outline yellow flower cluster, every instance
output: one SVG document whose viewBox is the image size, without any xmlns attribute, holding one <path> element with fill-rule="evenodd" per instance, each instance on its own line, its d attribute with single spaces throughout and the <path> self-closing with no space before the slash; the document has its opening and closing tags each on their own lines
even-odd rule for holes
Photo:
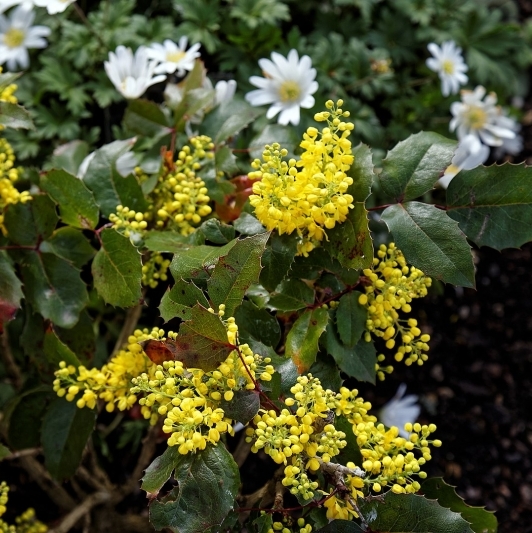
<svg viewBox="0 0 532 533">
<path fill-rule="evenodd" d="M 14 168 L 15 160 L 15 156 L 11 145 L 4 139 L 0 138 L 0 229 L 4 235 L 7 235 L 7 230 L 3 224 L 4 220 L 4 210 L 9 204 L 24 203 L 32 198 L 28 191 L 20 192 L 15 188 L 14 183 L 18 180 L 20 169 Z"/>
<path fill-rule="evenodd" d="M 254 389 L 256 376 L 265 381 L 271 380 L 274 369 L 269 360 L 254 354 L 247 344 L 243 344 L 230 353 L 227 358 L 217 369 L 208 372 L 195 368 L 185 368 L 181 361 L 166 361 L 157 367 L 154 375 L 143 374 L 132 380 L 135 386 L 131 392 L 144 395 L 139 402 L 143 407 L 161 416 L 166 416 L 162 430 L 169 435 L 168 446 L 178 446 L 179 453 L 184 455 L 204 449 L 208 443 L 217 444 L 223 433 L 233 434 L 233 420 L 226 416 L 221 404 L 232 400 L 236 391 Z M 233 317 L 229 317 L 224 323 L 227 329 L 228 341 L 236 346 L 238 328 Z M 222 305 L 218 315 L 223 316 L 224 309 Z"/>
<path fill-rule="evenodd" d="M 152 252 L 147 260 L 145 260 L 142 269 L 142 281 L 143 285 L 153 288 L 157 287 L 159 281 L 166 281 L 168 277 L 167 273 L 172 260 L 165 258 L 160 252 Z"/>
<path fill-rule="evenodd" d="M 293 523 L 293 519 L 288 516 L 283 516 L 282 522 L 276 521 L 272 523 L 272 528 L 268 529 L 267 533 L 311 533 L 313 529 L 311 525 L 306 523 L 304 518 L 298 518 L 295 525 Z"/>
<path fill-rule="evenodd" d="M 251 164 L 255 171 L 249 173 L 249 178 L 261 180 L 253 184 L 253 193 L 250 197 L 250 203 L 254 208 L 258 219 L 269 230 L 278 230 L 279 234 L 297 232 L 299 238 L 297 254 L 307 256 L 326 236 L 325 229 L 331 229 L 346 219 L 349 209 L 353 207 L 353 197 L 346 192 L 354 180 L 346 174 L 354 160 L 348 138 L 354 125 L 341 119 L 349 116 L 349 112 L 341 110 L 342 100 L 338 100 L 336 107 L 331 100 L 326 103 L 327 111 L 316 114 L 314 118 L 319 122 L 327 121 L 327 126 L 320 131 L 314 127 L 308 128 L 300 145 L 304 150 L 299 160 L 291 159 L 287 162 L 282 159 L 288 154 L 278 143 L 266 147 L 263 153 L 263 162 L 257 159 Z"/>
<path fill-rule="evenodd" d="M 10 525 L 8 524 L 0 518 L 0 532 L 5 533 L 45 533 L 48 531 L 48 527 L 40 521 L 36 519 L 34 508 L 28 508 L 24 513 L 15 519 L 16 525 Z M 6 512 L 7 508 L 9 488 L 5 482 L 0 482 L 0 517 Z"/>
<path fill-rule="evenodd" d="M 16 84 L 10 84 L 0 89 L 0 101 L 2 101 L 15 104 L 18 103 L 18 100 L 14 93 L 18 88 Z M 3 71 L 3 67 L 0 66 L 0 75 Z M 4 129 L 1 126 L 0 129 Z"/>
<path fill-rule="evenodd" d="M 339 520 L 349 520 L 359 517 L 353 504 L 357 499 L 365 496 L 361 489 L 365 487 L 363 477 L 351 475 L 346 475 L 345 480 L 345 486 L 349 491 L 347 494 L 339 495 L 334 494 L 326 499 L 324 505 L 327 510 L 326 517 L 330 520 L 338 519 Z M 347 462 L 346 467 L 350 469 L 356 469 L 354 462 Z"/>
<path fill-rule="evenodd" d="M 137 330 L 128 339 L 128 343 L 100 369 L 96 368 L 88 369 L 84 366 L 75 367 L 64 362 L 59 363 L 60 368 L 55 372 L 56 378 L 53 383 L 53 389 L 60 397 L 65 396 L 68 401 L 73 401 L 77 398 L 76 404 L 78 408 L 88 407 L 94 409 L 98 399 L 102 399 L 106 404 L 106 411 L 111 412 L 117 407 L 121 411 L 131 408 L 138 398 L 131 391 L 131 379 L 147 372 L 151 375 L 155 372 L 155 366 L 145 354 L 139 343 L 150 339 L 160 340 L 164 338 L 164 331 L 154 327 L 150 333 L 147 329 Z M 146 418 L 150 418 L 151 413 L 148 409 L 147 413 L 143 413 Z M 155 422 L 156 418 L 151 422 Z"/>
<path fill-rule="evenodd" d="M 368 309 L 365 338 L 368 343 L 371 339 L 371 333 L 385 341 L 388 349 L 396 348 L 395 360 L 399 362 L 405 359 L 405 365 L 416 363 L 421 366 L 428 357 L 424 352 L 428 351 L 430 336 L 421 332 L 415 319 L 399 319 L 399 311 L 406 313 L 412 312 L 410 304 L 413 299 L 426 296 L 432 281 L 430 277 L 424 275 L 422 271 L 413 266 L 408 266 L 404 256 L 394 243 L 387 245 L 381 245 L 374 260 L 372 269 L 365 269 L 363 272 L 366 280 L 365 291 L 359 298 L 359 303 Z M 391 368 L 378 366 L 379 378 L 384 380 L 384 372 L 390 372 Z M 396 346 L 400 335 L 400 346 Z"/>
</svg>

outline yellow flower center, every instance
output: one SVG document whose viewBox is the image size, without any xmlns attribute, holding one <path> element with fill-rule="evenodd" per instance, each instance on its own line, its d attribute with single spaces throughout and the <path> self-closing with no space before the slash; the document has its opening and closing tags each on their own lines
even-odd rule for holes
<svg viewBox="0 0 532 533">
<path fill-rule="evenodd" d="M 15 48 L 20 46 L 24 42 L 25 36 L 25 32 L 22 30 L 14 28 L 10 28 L 4 35 L 4 43 L 10 48 Z"/>
<path fill-rule="evenodd" d="M 477 130 L 482 129 L 485 125 L 487 121 L 487 116 L 485 111 L 481 107 L 475 106 L 470 106 L 467 117 L 469 124 L 470 128 Z"/>
<path fill-rule="evenodd" d="M 279 89 L 279 97 L 282 102 L 291 102 L 297 100 L 301 94 L 301 90 L 299 84 L 294 81 L 290 80 L 282 83 Z"/>
<path fill-rule="evenodd" d="M 454 66 L 454 62 L 448 59 L 443 61 L 442 65 L 442 69 L 445 73 L 450 75 L 454 74 L 455 67 Z"/>
<path fill-rule="evenodd" d="M 169 52 L 166 55 L 166 59 L 168 62 L 177 63 L 186 55 L 185 52 L 178 50 L 179 51 Z"/>
</svg>

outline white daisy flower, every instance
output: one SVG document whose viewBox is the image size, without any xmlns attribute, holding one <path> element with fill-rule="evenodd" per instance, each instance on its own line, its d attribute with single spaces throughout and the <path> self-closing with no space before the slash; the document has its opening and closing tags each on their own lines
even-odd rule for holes
<svg viewBox="0 0 532 533">
<path fill-rule="evenodd" d="M 266 77 L 252 76 L 249 81 L 253 85 L 260 88 L 247 93 L 245 97 L 252 106 L 259 106 L 272 103 L 265 116 L 270 119 L 279 113 L 278 123 L 284 125 L 291 123 L 295 125 L 299 124 L 300 118 L 300 108 L 312 108 L 315 102 L 313 95 L 318 90 L 318 84 L 315 80 L 316 74 L 316 69 L 312 68 L 311 59 L 306 54 L 299 59 L 297 50 L 291 49 L 286 58 L 276 52 L 272 52 L 271 59 L 260 59 L 259 64 Z"/>
<path fill-rule="evenodd" d="M 75 0 L 33 0 L 34 4 L 39 7 L 46 7 L 49 14 L 55 14 L 63 12 L 69 5 L 75 2 Z"/>
<path fill-rule="evenodd" d="M 236 90 L 237 84 L 235 80 L 219 80 L 214 87 L 215 92 L 215 96 L 214 107 L 232 100 L 235 94 Z"/>
<path fill-rule="evenodd" d="M 199 43 L 192 45 L 189 50 L 186 50 L 188 40 L 186 36 L 182 36 L 177 44 L 168 39 L 163 42 L 163 44 L 155 43 L 148 48 L 148 57 L 155 59 L 159 63 L 155 71 L 157 73 L 163 73 L 170 74 L 175 72 L 179 76 L 183 76 L 186 71 L 190 71 L 194 68 L 195 60 L 201 56 L 198 51 L 200 47 Z"/>
<path fill-rule="evenodd" d="M 17 6 L 11 14 L 9 18 L 0 14 L 0 65 L 7 63 L 8 70 L 16 70 L 19 65 L 23 70 L 29 66 L 29 60 L 28 49 L 43 48 L 47 47 L 47 41 L 43 38 L 50 35 L 51 29 L 45 26 L 32 26 L 36 14 L 22 6 Z"/>
<path fill-rule="evenodd" d="M 459 143 L 452 159 L 451 164 L 445 171 L 444 175 L 438 181 L 442 188 L 446 189 L 453 178 L 462 170 L 471 170 L 482 164 L 487 160 L 490 151 L 488 146 L 482 144 L 477 136 L 471 134 L 464 137 Z"/>
<path fill-rule="evenodd" d="M 23 6 L 25 9 L 30 10 L 35 6 L 33 0 L 0 0 L 0 13 L 2 13 L 14 6 L 19 5 Z"/>
<path fill-rule="evenodd" d="M 434 57 L 427 59 L 426 63 L 429 68 L 438 74 L 441 80 L 441 87 L 442 93 L 445 97 L 458 92 L 460 85 L 464 85 L 468 81 L 468 77 L 464 74 L 468 69 L 462 56 L 462 50 L 452 41 L 447 41 L 442 44 L 441 49 L 436 43 L 430 43 L 427 47 Z"/>
<path fill-rule="evenodd" d="M 417 419 L 420 413 L 420 407 L 417 403 L 418 399 L 418 395 L 411 395 L 403 396 L 406 391 L 406 386 L 403 382 L 399 387 L 394 397 L 381 408 L 378 418 L 384 425 L 390 427 L 395 426 L 399 429 L 399 433 L 403 438 L 408 438 L 409 434 L 404 428 L 405 423 L 414 423 Z"/>
<path fill-rule="evenodd" d="M 502 127 L 515 133 L 515 137 L 510 139 L 504 138 L 503 143 L 494 149 L 494 157 L 498 159 L 505 154 L 516 155 L 520 153 L 523 149 L 523 138 L 519 133 L 521 129 L 521 125 L 514 119 L 507 114 L 507 110 L 503 109 L 500 109 L 500 113 L 495 122 L 496 126 Z"/>
<path fill-rule="evenodd" d="M 505 139 L 511 139 L 515 138 L 515 132 L 504 126 L 499 125 L 498 122 L 501 112 L 499 106 L 496 106 L 497 98 L 496 94 L 492 92 L 487 95 L 484 86 L 477 86 L 474 91 L 464 90 L 461 91 L 462 102 L 453 102 L 451 105 L 451 111 L 453 118 L 450 123 L 450 131 L 456 130 L 458 139 L 462 140 L 468 135 L 472 134 L 478 137 L 480 141 L 489 146 L 501 146 Z"/>
<path fill-rule="evenodd" d="M 131 49 L 121 45 L 116 48 L 115 53 L 109 52 L 109 61 L 104 62 L 105 70 L 109 78 L 115 87 L 125 98 L 132 99 L 138 98 L 145 92 L 148 87 L 166 79 L 165 75 L 154 76 L 156 61 L 150 60 L 147 54 L 147 48 L 142 46 L 138 48 L 134 56 Z"/>
</svg>

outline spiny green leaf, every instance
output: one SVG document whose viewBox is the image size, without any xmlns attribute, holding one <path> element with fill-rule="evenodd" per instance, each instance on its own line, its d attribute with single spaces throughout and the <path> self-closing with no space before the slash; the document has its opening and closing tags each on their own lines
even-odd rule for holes
<svg viewBox="0 0 532 533">
<path fill-rule="evenodd" d="M 194 454 L 181 455 L 175 459 L 175 478 L 179 485 L 161 500 L 155 498 L 150 505 L 150 521 L 156 529 L 168 528 L 175 533 L 203 533 L 209 529 L 220 525 L 233 506 L 239 488 L 240 480 L 238 468 L 232 457 L 223 445 L 213 446 L 209 444 L 206 449 Z"/>
<path fill-rule="evenodd" d="M 39 247 L 40 252 L 52 253 L 72 263 L 75 267 L 80 268 L 84 265 L 95 255 L 96 251 L 91 245 L 80 230 L 69 226 L 58 228 L 47 240 L 42 241 Z"/>
<path fill-rule="evenodd" d="M 109 304 L 121 307 L 130 307 L 138 303 L 141 298 L 141 286 L 142 268 L 140 254 L 127 238 L 110 228 L 106 228 L 100 234 L 101 246 L 92 263 L 92 272 L 94 280 L 94 286 L 102 298 Z"/>
<path fill-rule="evenodd" d="M 229 401 L 222 399 L 219 406 L 224 410 L 225 416 L 242 423 L 242 424 L 246 424 L 254 418 L 258 411 L 260 406 L 260 401 L 259 392 L 252 390 L 239 390 L 234 393 L 234 397 Z"/>
<path fill-rule="evenodd" d="M 17 311 L 20 307 L 20 301 L 24 296 L 22 290 L 22 284 L 15 273 L 12 262 L 6 252 L 2 250 L 0 253 L 0 324 L 9 320 L 13 319 Z"/>
<path fill-rule="evenodd" d="M 235 230 L 233 226 L 223 223 L 218 220 L 213 218 L 206 221 L 197 229 L 205 235 L 205 239 L 215 244 L 226 244 L 235 238 Z"/>
<path fill-rule="evenodd" d="M 283 311 L 293 311 L 305 308 L 314 303 L 315 295 L 314 290 L 301 280 L 297 279 L 288 279 L 281 282 L 274 293 L 273 292 L 266 306 L 272 309 Z"/>
<path fill-rule="evenodd" d="M 244 235 L 254 235 L 260 233 L 262 233 L 266 231 L 264 227 L 255 217 L 248 213 L 242 212 L 239 217 L 239 218 L 234 221 L 233 225 L 236 231 Z"/>
<path fill-rule="evenodd" d="M 249 286 L 258 281 L 261 265 L 261 258 L 270 233 L 263 233 L 237 241 L 227 254 L 220 257 L 207 284 L 210 298 L 215 306 L 225 303 L 227 316 L 232 316 L 236 308 L 240 305 Z"/>
<path fill-rule="evenodd" d="M 354 161 L 349 170 L 348 175 L 353 178 L 353 183 L 349 188 L 347 192 L 353 196 L 355 202 L 364 202 L 371 193 L 371 188 L 374 177 L 374 168 L 372 158 L 371 149 L 366 145 L 361 143 L 352 150 L 354 158 Z"/>
<path fill-rule="evenodd" d="M 162 487 L 169 479 L 176 467 L 183 458 L 183 457 L 178 451 L 178 446 L 168 446 L 163 454 L 152 461 L 152 462 L 145 471 L 142 481 L 141 489 L 146 491 L 151 498 L 153 495 L 157 496 Z"/>
<path fill-rule="evenodd" d="M 281 330 L 277 318 L 264 309 L 259 309 L 255 304 L 250 301 L 244 300 L 237 309 L 234 315 L 237 324 L 239 328 L 239 335 L 246 337 L 250 335 L 254 338 L 267 346 L 276 347 L 281 339 Z"/>
<path fill-rule="evenodd" d="M 320 307 L 312 310 L 308 309 L 297 319 L 287 336 L 285 352 L 287 357 L 291 358 L 298 370 L 299 374 L 302 374 L 310 368 L 316 359 L 318 348 L 318 340 L 325 329 L 327 325 L 329 317 L 327 310 Z"/>
<path fill-rule="evenodd" d="M 470 171 L 461 171 L 451 182 L 447 191 L 448 215 L 459 223 L 460 229 L 474 242 L 479 246 L 489 246 L 498 250 L 511 247 L 519 247 L 532 239 L 532 190 L 530 183 L 532 176 L 532 168 L 524 164 L 514 165 L 508 163 L 503 165 L 493 165 L 489 167 L 479 167 Z"/>
<path fill-rule="evenodd" d="M 83 450 L 94 427 L 96 416 L 96 411 L 88 408 L 79 409 L 74 402 L 69 402 L 62 398 L 56 398 L 49 407 L 43 419 L 42 432 L 42 442 L 46 468 L 55 479 L 62 480 L 72 476 L 80 463 Z"/>
<path fill-rule="evenodd" d="M 63 170 L 52 170 L 40 178 L 41 188 L 47 192 L 53 200 L 59 204 L 61 217 L 64 223 L 82 229 L 94 229 L 98 223 L 99 217 L 99 209 L 90 190 L 85 186 L 81 180 L 74 176 Z"/>
<path fill-rule="evenodd" d="M 420 269 L 427 275 L 448 283 L 469 287 L 475 286 L 473 261 L 470 248 L 464 235 L 460 230 L 457 223 L 448 217 L 444 211 L 433 206 L 417 202 L 409 202 L 390 206 L 383 212 L 382 217 L 392 233 L 397 246 L 404 254 L 408 262 Z"/>
<path fill-rule="evenodd" d="M 123 124 L 128 130 L 135 134 L 147 136 L 155 139 L 159 139 L 165 135 L 171 133 L 171 129 L 168 124 L 168 120 L 159 105 L 151 101 L 143 99 L 137 99 L 128 101 L 128 106 L 124 115 Z"/>
<path fill-rule="evenodd" d="M 0 124 L 15 129 L 36 129 L 29 113 L 25 108 L 17 104 L 4 101 L 0 101 Z"/>
<path fill-rule="evenodd" d="M 379 182 L 384 193 L 397 201 L 403 201 L 412 200 L 431 190 L 436 182 L 450 163 L 456 146 L 456 142 L 433 132 L 420 132 L 397 144 L 382 162 L 383 170 L 379 177 Z"/>
<path fill-rule="evenodd" d="M 357 291 L 353 291 L 344 295 L 340 299 L 336 314 L 336 323 L 338 332 L 341 340 L 346 346 L 353 347 L 359 340 L 365 328 L 365 324 L 367 319 L 367 309 L 358 303 L 358 299 L 361 293 Z"/>
<path fill-rule="evenodd" d="M 189 283 L 179 279 L 172 288 L 167 290 L 162 299 L 159 308 L 163 320 L 167 322 L 173 318 L 178 317 L 182 320 L 188 320 L 192 318 L 191 309 L 197 302 L 205 307 L 210 306 L 202 290 L 197 287 L 193 282 Z"/>
<path fill-rule="evenodd" d="M 72 365 L 77 368 L 81 364 L 75 353 L 72 352 L 69 347 L 60 340 L 53 329 L 49 327 L 44 336 L 44 340 L 43 351 L 50 364 L 57 368 L 62 360 L 68 365 Z"/>
<path fill-rule="evenodd" d="M 253 159 L 261 159 L 266 145 L 270 145 L 273 143 L 279 143 L 281 147 L 287 149 L 290 155 L 294 152 L 300 141 L 293 128 L 287 128 L 279 125 L 269 124 L 261 130 L 259 134 L 250 141 L 249 150 L 250 157 Z"/>
<path fill-rule="evenodd" d="M 54 151 L 51 161 L 52 168 L 60 168 L 73 175 L 77 175 L 81 164 L 85 158 L 89 153 L 89 144 L 85 141 L 79 140 L 75 140 L 68 143 L 58 146 Z"/>
<path fill-rule="evenodd" d="M 150 251 L 159 252 L 166 252 L 173 253 L 180 250 L 189 248 L 190 244 L 186 241 L 186 237 L 174 231 L 163 231 L 153 230 L 148 232 L 144 238 L 144 247 Z"/>
<path fill-rule="evenodd" d="M 226 329 L 218 315 L 210 312 L 197 303 L 190 311 L 191 318 L 181 325 L 176 341 L 178 352 L 178 359 L 184 363 L 187 368 L 200 368 L 207 372 L 216 369 L 219 364 L 225 360 L 234 347 L 228 341 Z"/>
<path fill-rule="evenodd" d="M 260 282 L 264 287 L 270 291 L 274 291 L 279 284 L 285 277 L 289 271 L 297 250 L 297 242 L 295 237 L 286 234 L 280 235 L 275 231 L 270 237 L 269 244 L 266 248 L 262 257 L 263 268 L 260 274 Z"/>
</svg>

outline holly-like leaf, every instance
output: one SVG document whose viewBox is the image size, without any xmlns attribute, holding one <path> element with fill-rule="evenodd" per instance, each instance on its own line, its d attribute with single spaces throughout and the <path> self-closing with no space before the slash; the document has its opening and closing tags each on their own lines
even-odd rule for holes
<svg viewBox="0 0 532 533">
<path fill-rule="evenodd" d="M 186 237 L 173 231 L 163 231 L 153 230 L 148 232 L 144 238 L 144 247 L 150 251 L 159 252 L 166 252 L 173 253 L 179 250 L 188 249 L 190 245 L 186 240 Z"/>
<path fill-rule="evenodd" d="M 52 170 L 41 177 L 40 182 L 41 186 L 59 206 L 61 217 L 64 223 L 82 229 L 94 229 L 98 223 L 99 217 L 99 209 L 95 202 L 93 195 L 80 179 L 63 170 Z"/>
<path fill-rule="evenodd" d="M 231 401 L 225 401 L 223 398 L 219 406 L 224 410 L 225 416 L 242 423 L 242 424 L 246 424 L 254 418 L 258 411 L 260 406 L 260 401 L 259 392 L 252 390 L 239 390 L 234 393 L 234 396 Z"/>
<path fill-rule="evenodd" d="M 260 284 L 270 291 L 273 291 L 286 276 L 294 259 L 297 249 L 297 242 L 294 237 L 286 234 L 280 235 L 276 232 L 271 234 L 269 244 L 266 248 L 262 257 L 263 268 L 260 274 Z"/>
<path fill-rule="evenodd" d="M 46 468 L 55 479 L 62 480 L 72 476 L 80 463 L 83 450 L 94 427 L 96 416 L 96 411 L 88 408 L 78 409 L 75 402 L 69 402 L 62 398 L 56 398 L 49 407 L 44 417 L 42 427 L 42 442 Z"/>
<path fill-rule="evenodd" d="M 20 301 L 24 296 L 22 290 L 22 285 L 15 272 L 11 260 L 5 251 L 0 251 L 0 324 L 13 319 L 17 311 L 20 307 Z"/>
<path fill-rule="evenodd" d="M 264 309 L 259 309 L 255 304 L 250 301 L 245 300 L 237 309 L 234 315 L 237 324 L 239 328 L 239 335 L 243 338 L 250 336 L 267 346 L 276 347 L 280 341 L 281 337 L 281 330 L 277 318 Z"/>
<path fill-rule="evenodd" d="M 47 240 L 42 241 L 39 247 L 39 251 L 47 253 L 52 253 L 60 257 L 73 264 L 75 267 L 80 268 L 84 265 L 95 255 L 96 251 L 90 244 L 86 238 L 80 230 L 69 226 L 58 228 Z"/>
<path fill-rule="evenodd" d="M 176 341 L 178 353 L 178 359 L 184 363 L 187 368 L 200 368 L 207 372 L 216 369 L 219 364 L 225 360 L 234 347 L 228 342 L 226 329 L 218 315 L 210 312 L 197 303 L 190 311 L 192 317 L 181 325 Z"/>
<path fill-rule="evenodd" d="M 202 533 L 221 524 L 234 505 L 240 482 L 238 467 L 229 453 L 223 445 L 213 446 L 209 444 L 206 449 L 194 454 L 179 455 L 169 453 L 165 461 L 159 463 L 164 473 L 156 482 L 147 485 L 151 489 L 156 488 L 170 468 L 172 459 L 175 470 L 175 478 L 178 484 L 168 495 L 161 499 L 153 499 L 150 505 L 150 521 L 157 530 L 168 528 L 175 533 Z M 145 482 L 142 489 L 147 490 Z"/>
<path fill-rule="evenodd" d="M 51 164 L 52 168 L 57 168 L 62 169 L 73 175 L 77 175 L 81 164 L 89 152 L 89 144 L 85 141 L 79 140 L 75 140 L 59 146 L 54 151 L 51 160 Z"/>
<path fill-rule="evenodd" d="M 341 224 L 336 225 L 332 230 L 327 231 L 328 239 L 323 245 L 333 258 L 337 258 L 341 265 L 346 268 L 359 270 L 370 266 L 373 259 L 373 246 L 371 236 L 369 231 L 367 213 L 363 203 L 356 202 L 353 209 L 350 210 L 346 220 Z"/>
<path fill-rule="evenodd" d="M 508 163 L 503 165 L 493 165 L 489 167 L 479 167 L 470 171 L 461 171 L 451 182 L 447 191 L 448 215 L 459 223 L 460 228 L 477 246 L 489 246 L 498 250 L 511 247 L 518 247 L 532 240 L 532 191 L 530 184 L 532 169 L 526 165 L 513 165 Z"/>
<path fill-rule="evenodd" d="M 440 178 L 444 171 L 451 162 L 456 146 L 456 142 L 432 132 L 420 132 L 399 143 L 390 151 L 382 162 L 383 170 L 379 177 L 381 188 L 386 195 L 400 202 L 417 198 L 433 188 L 435 182 Z"/>
<path fill-rule="evenodd" d="M 72 352 L 69 347 L 58 338 L 53 328 L 48 328 L 44 336 L 44 341 L 43 348 L 44 354 L 53 367 L 57 368 L 62 360 L 68 365 L 72 365 L 77 368 L 81 364 L 75 353 Z"/>
<path fill-rule="evenodd" d="M 198 228 L 204 235 L 205 239 L 215 244 L 226 244 L 235 238 L 235 230 L 233 226 L 222 223 L 218 220 L 213 218 L 206 221 Z"/>
<path fill-rule="evenodd" d="M 135 100 L 130 100 L 124 115 L 123 124 L 128 130 L 135 134 L 147 136 L 153 139 L 159 139 L 172 132 L 168 124 L 166 116 L 158 104 L 152 101 L 143 99 L 137 99 Z"/>
<path fill-rule="evenodd" d="M 473 258 L 465 236 L 458 227 L 458 223 L 449 218 L 445 212 L 432 205 L 416 202 L 408 202 L 404 204 L 391 205 L 382 214 L 382 218 L 392 233 L 397 246 L 404 254 L 408 262 L 420 269 L 427 275 L 448 283 L 466 287 L 475 287 Z"/>
<path fill-rule="evenodd" d="M 191 248 L 177 251 L 176 252 L 170 266 L 170 270 L 175 280 L 184 279 L 194 279 L 201 278 L 205 279 L 208 275 L 207 273 L 211 270 L 217 262 L 220 256 L 225 255 L 229 252 L 232 247 L 236 245 L 237 240 L 234 240 L 221 247 L 216 247 L 204 245 L 195 246 Z"/>
<path fill-rule="evenodd" d="M 336 314 L 336 322 L 338 333 L 343 344 L 349 347 L 353 347 L 359 340 L 365 328 L 365 324 L 367 319 L 367 312 L 366 308 L 358 303 L 358 299 L 361 293 L 357 291 L 353 291 L 344 295 L 340 298 Z"/>
<path fill-rule="evenodd" d="M 25 253 L 21 265 L 26 298 L 35 310 L 58 326 L 69 328 L 73 327 L 78 321 L 80 312 L 88 304 L 88 296 L 85 284 L 80 278 L 79 270 L 63 259 L 49 253 L 39 253 L 31 251 Z"/>
<path fill-rule="evenodd" d="M 175 129 L 179 131 L 183 130 L 188 119 L 194 115 L 194 114 L 213 103 L 215 92 L 211 89 L 200 87 L 186 90 L 182 99 L 174 110 Z"/>
<path fill-rule="evenodd" d="M 315 295 L 314 290 L 301 280 L 297 279 L 289 279 L 280 283 L 276 290 L 271 296 L 267 304 L 269 308 L 282 311 L 293 311 L 305 308 L 314 303 Z"/>
<path fill-rule="evenodd" d="M 33 122 L 29 113 L 25 108 L 17 104 L 4 101 L 0 101 L 0 124 L 6 127 L 17 129 L 35 129 Z"/>
<path fill-rule="evenodd" d="M 230 176 L 239 173 L 239 168 L 237 162 L 237 158 L 229 146 L 222 146 L 216 150 L 214 163 L 217 172 L 222 172 Z"/>
<path fill-rule="evenodd" d="M 374 499 L 370 501 L 361 500 L 359 506 L 361 513 L 365 517 L 369 527 L 373 531 L 384 531 L 392 533 L 473 533 L 468 522 L 459 514 L 439 505 L 437 501 L 427 499 L 423 496 L 408 494 L 396 494 L 389 490 L 380 500 Z"/>
<path fill-rule="evenodd" d="M 348 175 L 353 178 L 353 184 L 349 187 L 347 192 L 353 196 L 355 202 L 364 202 L 370 194 L 374 176 L 374 168 L 372 158 L 371 149 L 366 145 L 361 143 L 352 150 L 354 158 L 354 161 L 349 170 Z"/>
<path fill-rule="evenodd" d="M 210 298 L 215 306 L 225 304 L 225 311 L 228 316 L 233 316 L 235 309 L 240 305 L 249 286 L 258 281 L 261 265 L 261 258 L 270 233 L 263 233 L 237 241 L 227 254 L 220 257 L 207 284 Z"/>
<path fill-rule="evenodd" d="M 327 326 L 329 318 L 327 310 L 320 307 L 312 310 L 309 309 L 303 312 L 293 325 L 287 336 L 285 352 L 287 357 L 291 357 L 300 375 L 307 371 L 315 361 L 318 350 L 318 341 L 321 335 Z"/>
<path fill-rule="evenodd" d="M 122 177 L 116 169 L 116 162 L 118 158 L 129 150 L 136 139 L 125 140 L 115 141 L 96 150 L 95 154 L 88 167 L 83 180 L 86 186 L 93 192 L 96 203 L 104 216 L 108 217 L 111 213 L 115 213 L 117 205 L 124 205 L 137 212 L 146 212 L 147 204 L 141 187 L 134 176 Z"/>
<path fill-rule="evenodd" d="M 236 231 L 244 235 L 254 235 L 258 233 L 262 233 L 266 231 L 265 228 L 255 217 L 248 213 L 242 212 L 238 218 L 234 221 L 233 225 Z"/>
<path fill-rule="evenodd" d="M 87 366 L 94 360 L 96 349 L 96 338 L 94 328 L 94 320 L 89 314 L 85 308 L 80 314 L 79 320 L 74 327 L 68 329 L 57 326 L 53 328 L 59 340 L 63 343 L 74 353 L 81 363 Z"/>
<path fill-rule="evenodd" d="M 440 505 L 462 515 L 461 516 L 470 523 L 470 526 L 474 533 L 496 533 L 497 529 L 497 519 L 494 513 L 481 507 L 474 507 L 467 505 L 461 497 L 456 492 L 454 487 L 448 484 L 441 478 L 430 478 L 423 482 L 421 490 L 425 497 L 437 500 Z"/>
<path fill-rule="evenodd" d="M 159 308 L 163 320 L 167 322 L 173 318 L 178 317 L 182 320 L 188 320 L 192 318 L 191 308 L 198 303 L 205 307 L 210 306 L 202 290 L 197 287 L 193 282 L 189 283 L 183 280 L 179 280 L 171 289 L 167 290 L 162 299 Z"/>
<path fill-rule="evenodd" d="M 101 246 L 92 263 L 92 271 L 95 287 L 100 296 L 109 304 L 121 307 L 130 307 L 138 303 L 141 298 L 141 282 L 142 272 L 141 257 L 136 248 L 131 244 L 130 240 L 112 229 L 106 228 L 100 234 Z"/>
</svg>

